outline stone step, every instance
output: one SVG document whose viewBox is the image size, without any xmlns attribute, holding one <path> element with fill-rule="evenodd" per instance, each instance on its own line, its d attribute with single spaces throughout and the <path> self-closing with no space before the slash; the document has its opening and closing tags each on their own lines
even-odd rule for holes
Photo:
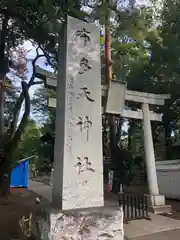
<svg viewBox="0 0 180 240">
<path fill-rule="evenodd" d="M 169 214 L 167 213 L 172 213 L 172 209 L 171 205 L 164 205 L 162 206 L 155 206 L 151 207 L 153 206 L 148 206 L 148 212 L 150 212 L 156 214 L 160 214 L 164 213 Z"/>
</svg>

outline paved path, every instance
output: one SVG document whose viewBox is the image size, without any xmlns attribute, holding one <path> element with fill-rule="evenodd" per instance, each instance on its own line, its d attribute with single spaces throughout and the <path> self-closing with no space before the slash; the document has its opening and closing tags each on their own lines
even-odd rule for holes
<svg viewBox="0 0 180 240">
<path fill-rule="evenodd" d="M 28 189 L 32 190 L 32 191 L 41 196 L 45 198 L 50 201 L 52 201 L 52 186 L 43 184 L 43 183 L 30 180 L 29 181 L 29 185 Z"/>
<path fill-rule="evenodd" d="M 139 237 L 145 235 L 152 234 L 160 232 L 168 231 L 169 230 L 180 229 L 180 220 L 175 219 L 168 217 L 158 215 L 150 214 L 150 216 L 152 220 L 146 220 L 144 219 L 131 221 L 127 224 L 124 224 L 124 228 L 125 236 L 126 236 L 131 239 L 137 239 L 134 237 Z"/>
<path fill-rule="evenodd" d="M 127 224 L 124 224 L 124 232 L 128 239 L 139 240 L 168 240 L 166 239 L 175 240 L 179 240 L 180 238 L 180 220 L 171 218 L 170 217 L 151 214 L 150 215 L 152 220 L 151 221 L 143 219 L 141 220 L 137 220 L 131 221 Z M 52 200 L 52 187 L 41 183 L 29 180 L 29 189 L 47 199 L 50 201 Z M 117 203 L 117 199 L 115 197 L 114 201 L 113 199 L 106 199 L 108 200 L 104 203 L 110 205 L 112 204 L 113 205 Z"/>
<path fill-rule="evenodd" d="M 131 240 L 179 240 L 180 238 L 180 229 L 176 229 L 174 230 L 165 231 L 157 233 L 144 236 L 136 237 Z"/>
<path fill-rule="evenodd" d="M 29 185 L 28 189 L 31 190 L 35 193 L 50 201 L 51 203 L 52 199 L 52 186 L 43 184 L 43 183 L 30 180 L 29 181 Z M 117 197 L 111 198 L 106 197 L 107 199 L 105 201 L 105 205 L 112 206 L 118 206 L 118 204 Z"/>
</svg>

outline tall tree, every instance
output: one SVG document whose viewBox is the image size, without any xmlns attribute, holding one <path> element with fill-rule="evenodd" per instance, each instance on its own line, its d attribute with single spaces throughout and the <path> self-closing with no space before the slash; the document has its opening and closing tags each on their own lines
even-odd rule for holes
<svg viewBox="0 0 180 240">
<path fill-rule="evenodd" d="M 22 159 L 27 158 L 33 155 L 38 155 L 41 143 L 40 138 L 41 134 L 41 130 L 40 127 L 38 127 L 36 123 L 33 119 L 29 119 L 28 124 L 25 129 L 24 133 L 22 135 L 18 146 L 14 152 L 13 155 L 13 163 L 18 163 L 16 162 Z"/>
<path fill-rule="evenodd" d="M 10 175 L 12 157 L 10 153 L 14 151 L 28 122 L 28 118 L 30 113 L 30 100 L 28 91 L 31 86 L 35 84 L 35 66 L 36 62 L 40 57 L 45 56 L 49 64 L 57 64 L 57 33 L 59 33 L 62 25 L 58 22 L 63 22 L 65 14 L 69 13 L 74 16 L 79 16 L 79 18 L 84 18 L 85 14 L 80 9 L 80 1 L 68 1 L 68 6 L 66 1 L 33 1 L 29 0 L 25 1 L 24 0 L 12 1 L 6 0 L 0 3 L 0 18 L 1 22 L 0 37 L 0 116 L 0 148 L 2 153 L 0 159 L 0 186 L 2 186 L 4 182 L 4 176 Z M 26 39 L 30 40 L 38 46 L 37 51 L 37 56 L 32 60 L 33 70 L 32 75 L 28 83 L 23 78 L 22 85 L 22 91 L 16 102 L 16 103 L 13 109 L 13 114 L 10 129 L 6 130 L 4 127 L 5 104 L 6 100 L 5 96 L 6 84 L 5 77 L 13 63 L 13 62 L 10 58 L 10 50 L 20 45 Z M 23 101 L 25 99 L 25 110 L 21 121 L 18 128 L 17 127 L 18 117 Z M 40 49 L 43 54 L 39 53 L 39 48 Z"/>
</svg>

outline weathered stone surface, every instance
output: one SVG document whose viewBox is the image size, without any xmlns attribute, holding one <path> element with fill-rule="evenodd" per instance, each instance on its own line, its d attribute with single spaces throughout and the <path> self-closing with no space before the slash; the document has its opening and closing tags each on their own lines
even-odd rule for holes
<svg viewBox="0 0 180 240">
<path fill-rule="evenodd" d="M 68 21 L 65 27 L 62 41 L 59 45 L 63 48 L 60 51 L 60 67 L 57 82 L 57 103 L 56 126 L 55 152 L 53 186 L 53 202 L 61 206 L 63 210 L 67 210 L 81 208 L 98 207 L 104 205 L 103 190 L 103 167 L 102 144 L 101 93 L 101 85 L 100 46 L 99 42 L 100 38 L 100 31 L 98 27 L 93 24 L 89 24 L 74 18 L 68 17 Z"/>
<path fill-rule="evenodd" d="M 122 210 L 115 208 L 100 208 L 70 212 L 70 211 L 65 212 L 61 212 L 48 207 L 42 209 L 37 215 L 33 228 L 33 234 L 37 236 L 41 240 L 85 240 L 110 240 L 108 239 L 117 240 L 124 240 L 123 227 L 123 219 Z"/>
</svg>

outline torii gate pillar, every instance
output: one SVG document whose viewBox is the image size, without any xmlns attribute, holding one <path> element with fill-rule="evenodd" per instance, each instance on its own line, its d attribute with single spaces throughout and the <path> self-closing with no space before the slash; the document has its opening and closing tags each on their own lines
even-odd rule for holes
<svg viewBox="0 0 180 240">
<path fill-rule="evenodd" d="M 145 156 L 147 169 L 147 173 L 149 189 L 149 193 L 152 195 L 159 195 L 159 190 L 157 180 L 156 168 L 155 163 L 155 158 L 153 142 L 151 127 L 151 125 L 149 113 L 149 107 L 148 103 L 144 103 L 142 104 L 143 116 L 144 140 Z"/>
<path fill-rule="evenodd" d="M 151 121 L 161 121 L 161 114 L 154 113 L 149 110 L 149 104 L 154 105 L 164 105 L 165 99 L 169 99 L 171 95 L 166 95 L 152 94 L 146 93 L 127 90 L 124 84 L 116 82 L 112 82 L 109 90 L 107 103 L 106 110 L 107 113 L 111 113 L 123 116 L 129 118 L 142 119 L 143 123 L 144 141 L 145 154 L 145 158 L 147 173 L 149 193 L 147 196 L 148 198 L 148 203 L 149 211 L 156 213 L 167 213 L 171 212 L 171 206 L 165 204 L 165 196 L 159 194 L 159 192 L 155 162 L 155 158 L 153 142 L 151 126 Z M 142 104 L 142 109 L 138 111 L 124 110 L 124 104 L 125 100 L 130 101 L 138 102 Z M 121 98 L 119 96 L 119 101 L 117 101 L 119 95 Z"/>
</svg>

